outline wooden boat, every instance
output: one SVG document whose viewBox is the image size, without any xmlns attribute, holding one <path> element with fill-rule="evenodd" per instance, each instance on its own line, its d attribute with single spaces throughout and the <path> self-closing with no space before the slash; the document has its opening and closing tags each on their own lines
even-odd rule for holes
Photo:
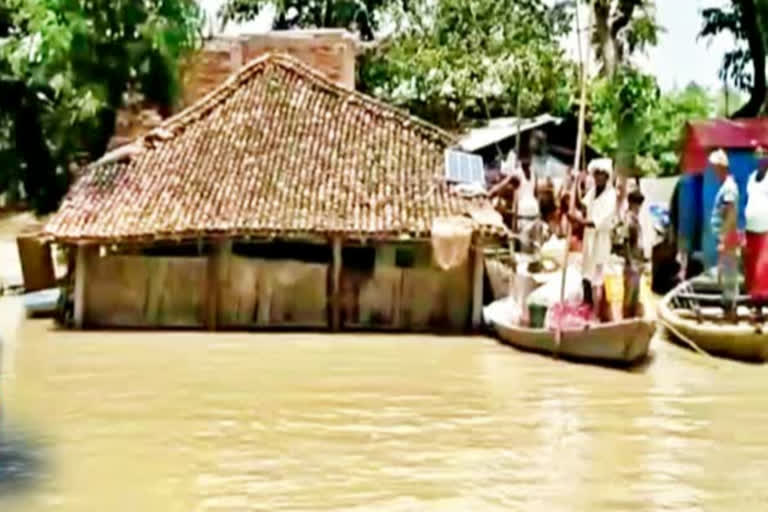
<svg viewBox="0 0 768 512">
<path fill-rule="evenodd" d="M 640 318 L 593 325 L 586 329 L 577 331 L 563 331 L 559 346 L 556 341 L 556 333 L 548 329 L 538 328 L 529 328 L 512 325 L 499 318 L 493 318 L 492 313 L 487 313 L 486 318 L 503 342 L 524 350 L 550 354 L 567 359 L 580 360 L 619 365 L 629 365 L 639 362 L 647 356 L 650 342 L 655 332 L 655 326 L 652 321 Z"/>
<path fill-rule="evenodd" d="M 704 276 L 681 283 L 665 296 L 658 306 L 658 319 L 661 325 L 666 328 L 673 340 L 694 346 L 708 354 L 746 361 L 759 362 L 768 361 L 768 324 L 764 321 L 758 324 L 751 318 L 750 299 L 745 295 L 741 295 L 736 299 L 737 305 L 738 322 L 726 321 L 720 304 L 721 296 L 715 280 L 710 277 Z"/>
<path fill-rule="evenodd" d="M 582 360 L 617 365 L 629 365 L 640 361 L 647 356 L 650 342 L 655 333 L 655 323 L 644 318 L 632 319 L 609 323 L 590 325 L 587 329 L 563 331 L 558 340 L 555 332 L 549 329 L 520 327 L 503 318 L 500 310 L 487 309 L 484 313 L 486 320 L 495 330 L 503 342 L 522 349 L 550 354 L 569 359 Z M 581 153 L 587 87 L 586 66 L 582 66 L 581 87 L 581 106 L 579 114 L 579 135 L 574 156 L 574 168 L 579 168 Z M 569 222 L 565 240 L 562 269 L 567 269 L 569 265 L 568 245 L 571 239 L 571 226 Z M 516 300 L 526 295 L 520 292 L 519 281 L 517 287 L 507 286 L 504 290 L 508 295 L 512 288 L 518 288 L 512 295 Z M 573 199 L 575 192 L 575 185 L 571 196 L 570 207 L 572 212 L 576 203 Z M 518 300 L 521 305 L 526 303 L 522 300 Z"/>
<path fill-rule="evenodd" d="M 53 316 L 56 312 L 61 293 L 58 287 L 24 294 L 24 305 L 27 315 L 31 317 Z"/>
</svg>

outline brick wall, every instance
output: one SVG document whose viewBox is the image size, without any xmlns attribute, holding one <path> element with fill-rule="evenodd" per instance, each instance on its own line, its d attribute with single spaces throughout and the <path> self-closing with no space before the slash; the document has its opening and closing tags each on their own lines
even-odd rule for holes
<svg viewBox="0 0 768 512">
<path fill-rule="evenodd" d="M 287 53 L 326 74 L 330 79 L 347 88 L 354 88 L 355 74 L 356 38 L 346 30 L 325 29 L 316 30 L 275 31 L 263 34 L 242 36 L 233 38 L 215 38 L 206 42 L 202 50 L 190 58 L 183 68 L 183 88 L 180 108 L 191 105 L 224 81 L 229 76 L 249 61 L 268 52 L 278 52 Z M 110 143 L 110 148 L 115 148 L 130 141 L 156 126 L 162 120 L 153 109 L 136 106 L 121 111 L 118 116 L 115 135 Z"/>
<path fill-rule="evenodd" d="M 241 60 L 237 54 L 239 45 L 238 41 L 230 39 L 215 39 L 207 42 L 202 50 L 190 58 L 184 66 L 182 71 L 183 75 L 182 107 L 190 105 L 212 90 L 238 69 L 241 64 Z"/>
</svg>

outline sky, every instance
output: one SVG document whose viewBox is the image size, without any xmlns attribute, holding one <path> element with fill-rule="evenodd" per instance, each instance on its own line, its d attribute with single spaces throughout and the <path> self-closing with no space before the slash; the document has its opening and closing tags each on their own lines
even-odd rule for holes
<svg viewBox="0 0 768 512">
<path fill-rule="evenodd" d="M 701 9 L 722 5 L 726 0 L 656 0 L 657 21 L 663 28 L 660 38 L 659 45 L 637 59 L 638 64 L 648 72 L 656 75 L 662 90 L 668 90 L 685 86 L 692 81 L 706 87 L 714 89 L 722 86 L 718 76 L 718 72 L 724 52 L 734 44 L 730 36 L 721 36 L 710 41 L 696 39 L 701 26 Z M 225 33 L 232 35 L 245 32 L 261 32 L 269 29 L 271 16 L 268 12 L 261 18 L 242 27 L 230 26 L 226 28 Z M 565 49 L 574 59 L 578 58 L 578 41 L 575 34 L 563 41 Z M 207 12 L 213 16 L 223 0 L 199 0 Z M 586 11 L 582 16 L 582 23 L 587 23 Z"/>
<path fill-rule="evenodd" d="M 722 86 L 718 73 L 724 53 L 734 45 L 732 37 L 724 35 L 710 41 L 696 39 L 702 23 L 700 12 L 704 8 L 723 5 L 722 0 L 657 0 L 657 18 L 664 29 L 658 46 L 652 50 L 646 63 L 646 69 L 656 75 L 663 89 L 669 89 L 675 86 L 683 87 L 692 81 L 707 87 L 718 88 Z"/>
</svg>

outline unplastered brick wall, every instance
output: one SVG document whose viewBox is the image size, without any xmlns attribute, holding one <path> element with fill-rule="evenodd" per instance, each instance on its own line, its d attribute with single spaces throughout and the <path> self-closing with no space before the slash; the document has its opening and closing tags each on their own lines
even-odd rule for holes
<svg viewBox="0 0 768 512">
<path fill-rule="evenodd" d="M 354 85 L 356 42 L 351 34 L 343 30 L 318 30 L 314 31 L 289 31 L 281 32 L 277 31 L 248 37 L 242 39 L 242 58 L 244 64 L 267 52 L 279 52 L 289 54 L 320 71 L 339 84 L 351 89 Z"/>
<path fill-rule="evenodd" d="M 246 63 L 268 52 L 286 53 L 293 56 L 323 73 L 340 85 L 352 89 L 355 81 L 355 59 L 357 51 L 357 41 L 354 35 L 344 30 L 332 29 L 275 31 L 261 34 L 232 37 L 219 37 L 206 41 L 201 51 L 189 58 L 183 68 L 183 87 L 180 108 L 191 105 L 224 81 Z M 130 141 L 159 124 L 161 118 L 154 109 L 135 107 L 119 111 L 115 135 L 110 143 L 110 150 Z"/>
</svg>

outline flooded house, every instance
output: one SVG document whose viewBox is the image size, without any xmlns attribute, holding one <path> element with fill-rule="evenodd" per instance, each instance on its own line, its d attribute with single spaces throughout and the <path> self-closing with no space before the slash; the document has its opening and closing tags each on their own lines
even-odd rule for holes
<svg viewBox="0 0 768 512">
<path fill-rule="evenodd" d="M 455 142 L 450 134 L 335 82 L 299 60 L 282 54 L 266 54 L 248 63 L 209 94 L 129 144 L 119 148 L 88 167 L 44 229 L 44 237 L 71 250 L 70 286 L 68 293 L 73 324 L 77 327 L 170 327 L 224 329 L 279 328 L 386 329 L 422 331 L 461 331 L 479 323 L 482 304 L 483 245 L 497 243 L 499 231 L 491 222 L 469 221 L 470 239 L 449 269 L 436 266 L 431 230 L 435 221 L 491 208 L 485 198 L 468 199 L 455 194 L 446 178 L 446 152 Z"/>
</svg>

